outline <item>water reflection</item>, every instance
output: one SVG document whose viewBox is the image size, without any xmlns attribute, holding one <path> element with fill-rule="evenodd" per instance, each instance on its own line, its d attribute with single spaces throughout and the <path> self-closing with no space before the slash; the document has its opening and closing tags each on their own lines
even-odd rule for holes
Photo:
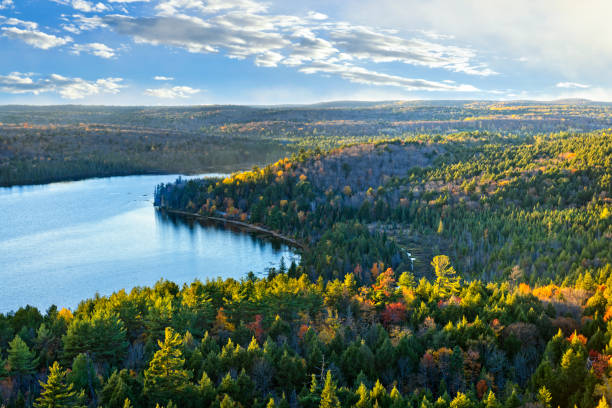
<svg viewBox="0 0 612 408">
<path fill-rule="evenodd" d="M 151 285 L 161 278 L 181 283 L 219 277 L 240 279 L 250 271 L 260 273 L 273 266 L 277 267 L 282 256 L 287 264 L 298 259 L 291 249 L 277 240 L 264 239 L 256 234 L 193 219 L 186 219 L 154 210 L 152 203 L 153 187 L 159 183 L 173 181 L 176 176 L 131 176 L 15 188 L 0 189 L 0 280 L 0 312 L 6 312 L 28 304 L 44 309 L 52 304 L 74 308 L 80 300 L 91 297 L 97 292 L 106 295 L 122 288 L 130 289 L 135 286 Z"/>
</svg>

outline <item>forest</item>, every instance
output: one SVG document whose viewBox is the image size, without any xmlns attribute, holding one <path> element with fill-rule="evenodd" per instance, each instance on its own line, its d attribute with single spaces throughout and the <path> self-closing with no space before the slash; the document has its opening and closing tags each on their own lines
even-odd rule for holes
<svg viewBox="0 0 612 408">
<path fill-rule="evenodd" d="M 138 174 L 195 174 L 213 171 L 236 171 L 249 169 L 254 165 L 262 166 L 305 149 L 330 149 L 350 144 L 428 134 L 448 135 L 463 131 L 475 131 L 532 136 L 539 133 L 553 133 L 561 131 L 587 132 L 612 127 L 612 104 L 591 102 L 584 100 L 561 100 L 552 102 L 433 101 L 339 102 L 297 106 L 258 107 L 222 105 L 175 107 L 116 107 L 71 105 L 57 106 L 0 106 L 0 186 L 31 184 L 96 177 Z"/>
<path fill-rule="evenodd" d="M 197 281 L 180 286 L 168 281 L 82 301 L 75 310 L 53 306 L 44 312 L 28 306 L 0 317 L 0 406 L 13 407 L 306 407 L 429 408 L 608 407 L 612 400 L 612 129 L 515 134 L 478 130 L 441 134 L 412 134 L 339 144 L 303 146 L 272 163 L 220 179 L 192 180 L 157 186 L 154 200 L 160 211 L 176 210 L 246 222 L 271 229 L 302 244 L 300 264 L 282 264 L 262 278 L 250 272 L 242 279 Z"/>
</svg>

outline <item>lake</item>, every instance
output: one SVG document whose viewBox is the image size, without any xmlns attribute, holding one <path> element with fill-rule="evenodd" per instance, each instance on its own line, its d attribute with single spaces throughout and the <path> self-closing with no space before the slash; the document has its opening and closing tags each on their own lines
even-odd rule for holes
<svg viewBox="0 0 612 408">
<path fill-rule="evenodd" d="M 292 249 L 280 242 L 261 238 L 249 233 L 182 219 L 161 213 L 153 207 L 153 192 L 156 184 L 175 181 L 176 175 L 149 175 L 92 179 L 43 185 L 0 188 L 0 314 L 29 304 L 45 311 L 52 303 L 60 307 L 75 308 L 79 302 L 96 294 L 107 295 L 123 288 L 129 290 L 136 286 L 148 286 L 163 278 L 180 284 L 198 279 L 202 281 L 219 277 L 240 279 L 250 271 L 261 274 L 269 267 L 278 267 L 282 256 L 288 264 L 300 258 Z M 222 176 L 217 174 L 206 174 L 197 177 Z"/>
</svg>

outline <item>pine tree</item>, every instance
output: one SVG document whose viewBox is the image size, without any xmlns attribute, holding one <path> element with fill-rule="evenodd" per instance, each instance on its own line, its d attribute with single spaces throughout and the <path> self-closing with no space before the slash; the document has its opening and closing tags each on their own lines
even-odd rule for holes
<svg viewBox="0 0 612 408">
<path fill-rule="evenodd" d="M 238 404 L 227 394 L 225 394 L 220 404 L 220 408 L 237 408 L 238 406 Z"/>
<path fill-rule="evenodd" d="M 21 390 L 24 379 L 28 379 L 30 375 L 34 373 L 36 365 L 35 355 L 29 348 L 27 344 L 23 341 L 19 335 L 16 335 L 13 340 L 9 343 L 8 356 L 7 360 L 8 364 L 8 373 L 16 379 L 17 391 Z M 29 386 L 29 381 L 26 382 Z"/>
<path fill-rule="evenodd" d="M 597 408 L 609 408 L 609 404 L 607 403 L 606 398 L 602 396 L 602 397 L 599 402 L 597 406 Z"/>
<path fill-rule="evenodd" d="M 214 385 L 209 377 L 206 372 L 203 372 L 201 379 L 199 383 L 198 392 L 200 401 L 202 406 L 210 406 L 215 399 L 217 393 L 215 389 Z"/>
<path fill-rule="evenodd" d="M 340 408 L 341 405 L 336 393 L 336 385 L 332 378 L 331 371 L 327 371 L 325 383 L 321 396 L 320 408 Z"/>
<path fill-rule="evenodd" d="M 450 404 L 450 408 L 468 408 L 472 407 L 472 403 L 465 393 L 458 392 L 454 399 L 452 400 Z"/>
<path fill-rule="evenodd" d="M 369 391 L 368 390 L 364 383 L 360 383 L 360 384 L 357 390 L 357 394 L 359 398 L 359 399 L 355 405 L 356 408 L 371 408 L 372 406 L 370 399 Z"/>
<path fill-rule="evenodd" d="M 552 397 L 550 393 L 546 387 L 542 386 L 539 390 L 538 393 L 537 398 L 540 403 L 546 408 L 550 408 L 551 406 Z"/>
<path fill-rule="evenodd" d="M 499 408 L 500 406 L 492 390 L 489 390 L 488 396 L 484 402 L 485 404 L 485 408 Z"/>
<path fill-rule="evenodd" d="M 176 333 L 168 326 L 165 330 L 165 337 L 164 342 L 157 341 L 160 348 L 154 355 L 148 367 L 144 373 L 144 393 L 149 396 L 153 402 L 159 402 L 166 403 L 172 398 L 176 399 L 177 395 L 183 392 L 190 379 L 191 373 L 184 369 L 184 365 L 185 361 L 182 354 L 182 341 L 180 335 Z"/>
<path fill-rule="evenodd" d="M 434 287 L 439 296 L 443 298 L 446 298 L 459 292 L 460 284 L 460 277 L 457 276 L 455 270 L 451 265 L 448 256 L 444 255 L 439 255 L 434 257 L 431 263 L 436 276 Z"/>
<path fill-rule="evenodd" d="M 67 372 L 61 368 L 57 360 L 50 368 L 49 376 L 46 383 L 40 382 L 43 389 L 40 396 L 34 404 L 34 408 L 70 408 L 68 407 L 85 408 L 81 403 L 84 397 L 83 393 L 79 394 L 74 390 L 72 384 L 67 384 L 66 379 Z"/>
<path fill-rule="evenodd" d="M 9 373 L 12 375 L 28 375 L 34 373 L 36 364 L 35 362 L 34 353 L 29 348 L 19 335 L 16 335 L 14 339 L 9 343 L 8 356 Z"/>
</svg>

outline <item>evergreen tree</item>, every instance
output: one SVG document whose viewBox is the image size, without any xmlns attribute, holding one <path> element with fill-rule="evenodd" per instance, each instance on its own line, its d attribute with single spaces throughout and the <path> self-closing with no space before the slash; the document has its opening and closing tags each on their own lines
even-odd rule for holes
<svg viewBox="0 0 612 408">
<path fill-rule="evenodd" d="M 550 393 L 546 387 L 542 386 L 538 391 L 537 398 L 540 403 L 546 408 L 550 408 L 551 406 L 552 397 Z"/>
<path fill-rule="evenodd" d="M 160 348 L 154 355 L 148 367 L 144 373 L 144 392 L 149 397 L 152 402 L 156 402 L 167 403 L 172 398 L 176 399 L 185 389 L 192 374 L 183 368 L 185 361 L 182 354 L 182 341 L 180 335 L 176 333 L 169 327 L 165 329 L 165 338 L 163 342 L 157 341 Z"/>
<path fill-rule="evenodd" d="M 21 391 L 22 386 L 24 386 L 24 380 L 26 381 L 25 388 L 29 389 L 30 375 L 35 372 L 36 362 L 35 355 L 19 335 L 16 335 L 13 340 L 9 343 L 7 363 L 8 361 L 8 373 L 16 379 L 17 390 Z"/>
<path fill-rule="evenodd" d="M 34 373 L 36 365 L 34 354 L 20 336 L 16 335 L 13 340 L 9 343 L 8 358 L 9 373 L 12 375 L 17 375 L 22 376 Z"/>
<path fill-rule="evenodd" d="M 596 408 L 609 408 L 609 406 L 608 402 L 607 402 L 605 397 L 601 396 L 603 397 L 600 399 L 598 404 Z"/>
<path fill-rule="evenodd" d="M 332 378 L 331 371 L 327 371 L 325 383 L 321 395 L 321 401 L 319 407 L 322 408 L 340 408 L 340 402 L 337 395 L 337 389 L 335 384 Z"/>
<path fill-rule="evenodd" d="M 456 271 L 451 265 L 448 256 L 444 255 L 439 255 L 434 257 L 431 263 L 436 276 L 436 280 L 434 286 L 437 294 L 442 298 L 446 298 L 459 292 L 460 284 L 460 278 L 456 275 Z"/>
<path fill-rule="evenodd" d="M 497 400 L 492 390 L 489 390 L 488 396 L 487 397 L 484 402 L 485 406 L 485 408 L 500 408 L 500 405 Z"/>
<path fill-rule="evenodd" d="M 46 383 L 40 382 L 43 389 L 39 397 L 34 404 L 34 408 L 84 408 L 81 402 L 84 397 L 84 393 L 78 394 L 73 388 L 73 384 L 67 384 L 66 378 L 67 372 L 61 368 L 58 362 L 54 362 L 50 369 L 48 378 Z"/>
<path fill-rule="evenodd" d="M 362 383 L 361 382 L 357 390 L 357 395 L 359 399 L 355 405 L 356 408 L 371 408 L 372 406 L 370 399 L 370 394 L 366 386 Z"/>
</svg>

